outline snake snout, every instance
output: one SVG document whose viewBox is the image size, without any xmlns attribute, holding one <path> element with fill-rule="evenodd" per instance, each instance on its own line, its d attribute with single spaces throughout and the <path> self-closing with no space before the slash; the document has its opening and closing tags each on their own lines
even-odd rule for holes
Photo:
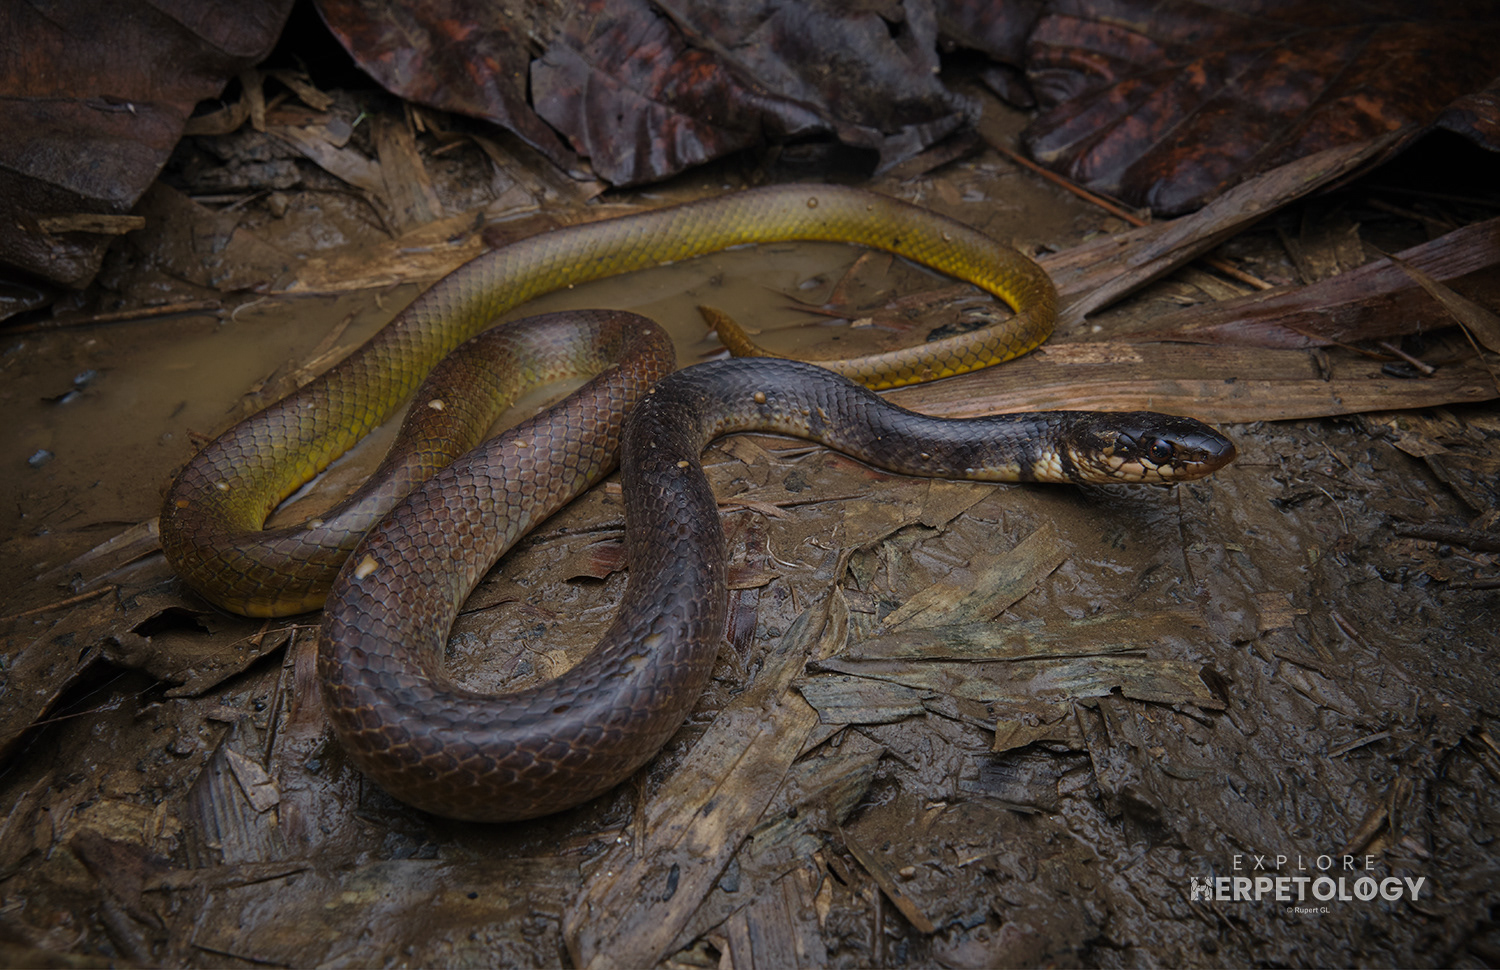
<svg viewBox="0 0 1500 970">
<path fill-rule="evenodd" d="M 1237 456 L 1237 449 L 1231 440 L 1213 429 L 1201 425 L 1196 433 L 1186 437 L 1183 445 L 1194 457 L 1194 467 L 1202 476 L 1211 473 L 1231 463 Z"/>
<path fill-rule="evenodd" d="M 1151 412 L 1091 413 L 1082 427 L 1073 452 L 1080 480 L 1093 482 L 1170 483 L 1205 477 L 1233 461 L 1237 454 L 1234 443 L 1214 429 L 1194 419 Z"/>
<path fill-rule="evenodd" d="M 1141 415 L 1141 426 L 1134 436 L 1137 443 L 1138 460 L 1144 467 L 1145 474 L 1142 480 L 1175 481 L 1191 480 L 1207 476 L 1233 461 L 1238 453 L 1232 441 L 1214 429 L 1194 419 L 1146 412 Z"/>
</svg>

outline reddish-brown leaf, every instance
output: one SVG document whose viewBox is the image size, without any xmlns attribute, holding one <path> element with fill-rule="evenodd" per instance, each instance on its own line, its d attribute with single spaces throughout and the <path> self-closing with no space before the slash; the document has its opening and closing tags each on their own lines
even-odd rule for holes
<svg viewBox="0 0 1500 970">
<path fill-rule="evenodd" d="M 974 118 L 975 105 L 945 89 L 937 77 L 936 26 L 931 7 L 917 0 L 852 5 L 823 0 L 792 4 L 755 0 L 584 0 L 533 71 L 533 96 L 539 112 L 569 137 L 577 151 L 590 156 L 599 175 L 619 185 L 663 178 L 692 164 L 761 142 L 828 131 L 847 144 L 875 152 L 883 168 L 910 157 Z"/>
<path fill-rule="evenodd" d="M 690 47 L 679 30 L 642 0 L 582 0 L 547 53 L 532 66 L 533 92 L 539 114 L 567 135 L 576 152 L 589 157 L 597 175 L 615 185 L 651 181 L 759 142 L 763 124 L 770 123 L 786 135 L 819 128 L 818 119 L 808 111 L 777 111 L 777 105 L 736 81 L 709 52 Z"/>
<path fill-rule="evenodd" d="M 1500 77 L 1483 90 L 1461 98 L 1451 104 L 1439 119 L 1439 126 L 1463 135 L 1489 151 L 1500 152 Z"/>
<path fill-rule="evenodd" d="M 549 20 L 559 18 L 561 4 L 523 0 L 501 5 L 479 0 L 416 0 L 401 4 L 384 0 L 316 0 L 325 22 L 360 67 L 388 90 L 418 103 L 494 122 L 507 128 L 568 170 L 576 166 L 578 160 L 527 104 L 526 87 L 532 33 L 546 30 Z"/>
<path fill-rule="evenodd" d="M 0 139 L 0 262 L 66 285 L 84 285 L 95 273 L 107 244 L 131 223 L 67 218 L 87 214 L 120 217 L 129 211 L 165 163 L 197 101 L 218 95 L 229 77 L 263 57 L 272 48 L 290 9 L 292 0 L 82 0 L 59 4 L 0 3 L 0 130 L 7 135 Z M 97 230 L 48 230 L 48 226 L 87 225 Z"/>
<path fill-rule="evenodd" d="M 1087 187 L 1166 214 L 1190 210 L 1241 179 L 1321 149 L 1404 129 L 1415 133 L 1434 122 L 1448 104 L 1483 87 L 1500 68 L 1493 55 L 1500 40 L 1500 17 L 1491 6 L 1439 0 L 1417 7 L 1409 3 L 1313 2 L 1306 0 L 1052 0 L 1036 25 L 1027 48 L 1027 70 L 1043 111 L 1023 137 L 1034 157 Z"/>
</svg>

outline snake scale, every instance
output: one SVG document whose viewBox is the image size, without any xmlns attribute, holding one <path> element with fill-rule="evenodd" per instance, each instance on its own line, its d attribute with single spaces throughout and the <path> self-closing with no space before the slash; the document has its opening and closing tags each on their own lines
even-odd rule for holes
<svg viewBox="0 0 1500 970">
<path fill-rule="evenodd" d="M 495 821 L 528 818 L 566 808 L 607 790 L 649 760 L 681 723 L 702 690 L 722 637 L 727 597 L 725 540 L 698 455 L 712 438 L 742 429 L 806 436 L 881 467 L 910 474 L 998 481 L 1173 481 L 1205 475 L 1235 457 L 1229 441 L 1197 421 L 1149 413 L 1046 412 L 963 420 L 937 419 L 900 409 L 867 390 L 962 373 L 1030 351 L 1050 334 L 1056 294 L 1040 267 L 981 233 L 913 206 L 852 188 L 783 185 L 548 233 L 489 252 L 439 281 L 357 351 L 310 384 L 224 433 L 191 461 L 168 491 L 161 522 L 163 549 L 186 583 L 216 604 L 251 615 L 279 615 L 324 606 L 318 671 L 332 725 L 355 764 L 394 795 L 418 807 L 450 817 Z M 671 344 L 651 322 L 605 311 L 531 319 L 491 330 L 439 365 L 449 351 L 525 300 L 573 283 L 747 243 L 790 239 L 840 240 L 885 249 L 980 285 L 1017 309 L 1009 321 L 919 347 L 815 366 L 770 358 L 713 362 L 672 374 Z M 468 591 L 519 536 L 610 470 L 621 462 L 630 580 L 616 620 L 590 655 L 553 682 L 497 696 L 454 685 L 442 669 L 447 632 Z M 399 443 L 370 484 L 338 509 L 297 529 L 261 531 L 268 512 L 414 394 Z M 555 407 L 473 448 L 494 414 L 526 386 L 571 373 L 590 381 Z M 739 352 L 760 352 L 742 334 L 724 340 Z"/>
</svg>

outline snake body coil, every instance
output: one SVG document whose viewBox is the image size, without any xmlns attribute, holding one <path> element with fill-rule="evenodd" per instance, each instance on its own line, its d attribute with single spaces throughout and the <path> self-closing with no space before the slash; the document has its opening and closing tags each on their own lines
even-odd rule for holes
<svg viewBox="0 0 1500 970">
<path fill-rule="evenodd" d="M 398 409 L 440 359 L 508 311 L 534 298 L 570 285 L 749 243 L 800 240 L 850 242 L 891 251 L 984 288 L 1016 308 L 1016 316 L 996 325 L 915 347 L 863 358 L 820 363 L 875 388 L 889 387 L 962 373 L 1025 353 L 1042 343 L 1052 331 L 1057 296 L 1050 280 L 1034 262 L 965 225 L 888 197 L 844 187 L 790 185 L 751 190 L 657 211 L 557 230 L 501 247 L 464 265 L 426 291 L 369 341 L 318 379 L 234 427 L 199 452 L 174 482 L 160 516 L 162 548 L 181 578 L 205 598 L 235 612 L 261 616 L 285 615 L 317 608 L 339 563 L 355 540 L 415 482 L 454 456 L 446 453 L 377 493 L 337 522 L 266 535 L 262 524 L 276 506 Z"/>
<path fill-rule="evenodd" d="M 1170 481 L 1203 475 L 1233 458 L 1233 445 L 1198 422 L 1146 413 L 1058 412 L 951 421 L 905 412 L 826 367 L 878 388 L 965 372 L 1030 351 L 1051 333 L 1056 292 L 1037 265 L 965 226 L 893 200 L 853 189 L 785 185 L 551 233 L 495 250 L 439 281 L 366 344 L 319 379 L 226 432 L 191 460 L 168 493 L 161 521 L 162 547 L 181 577 L 208 599 L 242 613 L 276 616 L 325 604 L 317 668 L 334 729 L 356 764 L 397 797 L 439 814 L 480 821 L 528 818 L 578 803 L 611 787 L 655 754 L 697 700 L 722 637 L 727 595 L 724 537 L 698 455 L 710 439 L 732 431 L 757 429 L 805 436 L 890 470 L 923 475 L 1000 481 Z M 1009 302 L 1018 312 L 998 325 L 907 350 L 814 366 L 779 360 L 738 360 L 699 365 L 655 383 L 672 366 L 670 345 L 658 326 L 600 312 L 520 321 L 479 336 L 419 389 L 402 431 L 412 457 L 392 454 L 373 483 L 339 510 L 296 530 L 260 531 L 272 508 L 395 410 L 444 355 L 512 307 L 561 286 L 742 244 L 789 239 L 843 240 L 889 250 L 977 284 Z M 468 592 L 515 539 L 614 466 L 622 420 L 625 424 L 622 465 L 630 578 L 618 616 L 595 651 L 558 680 L 509 695 L 483 695 L 456 686 L 442 670 L 448 629 Z M 525 386 L 566 374 L 592 376 L 587 385 L 550 410 L 466 452 L 494 411 Z"/>
<path fill-rule="evenodd" d="M 911 474 L 994 481 L 1035 480 L 1064 482 L 1169 481 L 1202 475 L 1233 457 L 1230 443 L 1194 420 L 1147 413 L 1048 412 L 951 421 L 906 411 L 838 375 L 809 364 L 779 360 L 734 360 L 699 365 L 670 375 L 643 397 L 626 419 L 621 464 L 629 579 L 616 619 L 587 658 L 555 680 L 520 692 L 492 696 L 460 689 L 440 673 L 448 631 L 467 594 L 525 526 L 518 495 L 527 479 L 563 471 L 588 408 L 570 401 L 477 449 L 427 482 L 367 537 L 346 563 L 325 608 L 318 663 L 329 713 L 346 749 L 365 773 L 403 801 L 439 814 L 482 822 L 528 818 L 568 807 L 610 789 L 655 754 L 680 724 L 703 690 L 722 638 L 727 604 L 727 554 L 715 500 L 699 463 L 701 450 L 715 436 L 748 429 L 807 437 L 881 467 Z M 458 536 L 464 565 L 456 574 L 431 568 L 432 546 Z M 546 454 L 562 468 L 536 464 Z"/>
</svg>

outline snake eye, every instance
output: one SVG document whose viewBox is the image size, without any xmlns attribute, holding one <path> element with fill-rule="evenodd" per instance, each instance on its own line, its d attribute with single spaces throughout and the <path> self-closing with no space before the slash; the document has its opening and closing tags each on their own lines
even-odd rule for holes
<svg viewBox="0 0 1500 970">
<path fill-rule="evenodd" d="M 1174 452 L 1173 445 L 1165 439 L 1158 438 L 1151 442 L 1147 453 L 1150 460 L 1157 465 L 1164 465 L 1171 461 Z"/>
</svg>

